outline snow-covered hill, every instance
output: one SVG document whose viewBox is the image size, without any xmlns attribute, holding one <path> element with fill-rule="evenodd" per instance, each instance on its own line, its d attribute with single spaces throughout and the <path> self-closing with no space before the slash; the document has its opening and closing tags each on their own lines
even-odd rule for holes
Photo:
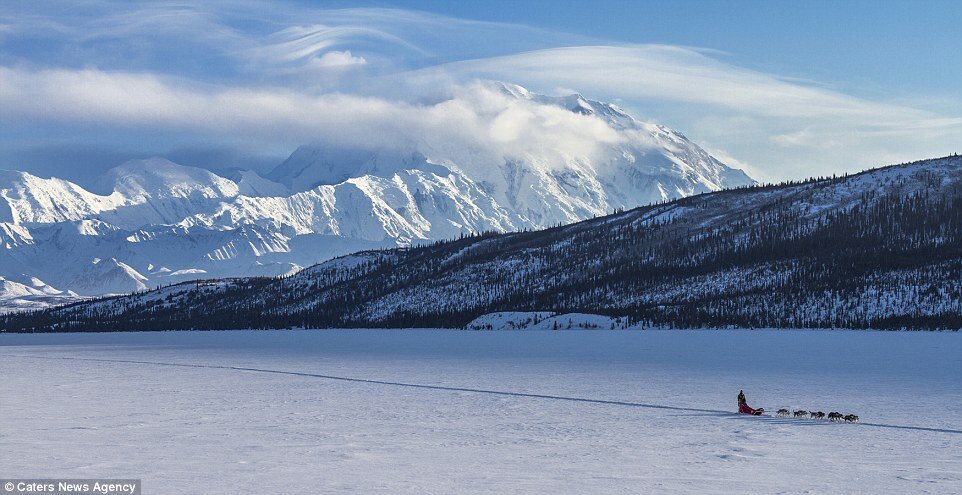
<svg viewBox="0 0 962 495">
<path fill-rule="evenodd" d="M 493 117 L 523 111 L 536 118 L 544 108 L 605 130 L 606 140 L 591 143 L 591 152 L 524 147 L 495 156 L 446 147 L 427 138 L 404 146 L 334 147 L 321 144 L 301 147 L 265 178 L 251 171 L 239 171 L 230 178 L 158 158 L 130 161 L 106 173 L 93 191 L 57 178 L 40 178 L 24 172 L 0 171 L 0 275 L 16 281 L 26 276 L 71 297 L 134 291 L 192 279 L 287 274 L 325 260 L 359 250 L 409 245 L 483 231 L 504 232 L 565 224 L 640 205 L 753 183 L 743 172 L 727 167 L 676 131 L 635 120 L 617 107 L 579 96 L 551 97 L 533 94 L 518 86 L 500 84 L 484 89 L 499 96 Z M 22 289 L 5 288 L 0 307 L 20 308 Z"/>
</svg>

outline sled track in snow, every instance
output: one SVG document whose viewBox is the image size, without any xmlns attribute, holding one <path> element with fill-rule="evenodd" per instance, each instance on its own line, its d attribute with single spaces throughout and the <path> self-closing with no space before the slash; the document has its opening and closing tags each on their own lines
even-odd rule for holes
<svg viewBox="0 0 962 495">
<path fill-rule="evenodd" d="M 693 408 L 656 404 L 543 394 L 436 385 L 409 383 L 302 372 L 236 366 L 162 362 L 133 360 L 42 356 L 7 354 L 0 354 L 5 357 L 50 360 L 60 360 L 147 365 L 188 368 L 229 370 L 315 378 L 338 381 L 423 389 L 473 393 L 504 396 L 530 398 L 621 406 L 678 411 L 707 413 L 724 416 L 739 417 L 744 415 L 721 410 Z M 859 426 L 956 434 L 962 434 L 962 430 L 876 423 L 855 423 Z M 798 420 L 786 420 L 790 423 L 794 423 Z"/>
</svg>

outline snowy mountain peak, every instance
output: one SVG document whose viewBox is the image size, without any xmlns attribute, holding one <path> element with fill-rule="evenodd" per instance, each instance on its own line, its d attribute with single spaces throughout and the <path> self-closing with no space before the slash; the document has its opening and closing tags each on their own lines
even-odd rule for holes
<svg viewBox="0 0 962 495">
<path fill-rule="evenodd" d="M 272 181 L 251 170 L 239 171 L 238 177 L 235 180 L 240 195 L 254 197 L 277 197 L 288 196 L 290 192 L 289 188 L 277 182 Z"/>
<path fill-rule="evenodd" d="M 623 129 L 638 124 L 636 120 L 618 106 L 601 101 L 588 99 L 578 92 L 561 96 L 551 96 L 534 93 L 519 85 L 501 82 L 493 83 L 495 90 L 514 99 L 531 101 L 535 103 L 556 106 L 581 115 L 592 115 L 597 116 L 616 129 Z"/>
<path fill-rule="evenodd" d="M 192 197 L 215 198 L 232 197 L 238 195 L 239 189 L 236 183 L 204 169 L 184 166 L 159 157 L 140 160 L 132 160 L 110 170 L 105 177 L 105 185 L 111 185 L 114 191 L 128 198 L 154 197 L 159 198 L 168 197 L 183 198 Z"/>
<path fill-rule="evenodd" d="M 307 145 L 299 147 L 282 163 L 267 175 L 268 178 L 284 185 L 295 191 L 304 191 L 320 185 L 331 185 L 340 183 L 352 178 L 367 175 L 389 176 L 401 170 L 418 168 L 427 165 L 427 158 L 417 150 L 402 152 L 381 148 L 343 148 L 319 145 Z"/>
<path fill-rule="evenodd" d="M 148 278 L 143 275 L 128 265 L 114 258 L 106 259 L 94 258 L 83 270 L 71 285 L 74 291 L 85 296 L 93 296 L 107 294 L 123 294 L 147 289 Z"/>
<path fill-rule="evenodd" d="M 25 172 L 3 171 L 0 174 L 0 222 L 8 222 L 16 225 L 34 223 L 51 223 L 78 220 L 116 207 L 124 202 L 120 195 L 102 196 L 94 194 L 71 182 L 56 178 L 41 178 Z"/>
<path fill-rule="evenodd" d="M 511 97 L 519 99 L 528 99 L 531 97 L 531 93 L 525 88 L 519 85 L 505 82 L 498 81 L 491 83 L 496 91 Z"/>
</svg>

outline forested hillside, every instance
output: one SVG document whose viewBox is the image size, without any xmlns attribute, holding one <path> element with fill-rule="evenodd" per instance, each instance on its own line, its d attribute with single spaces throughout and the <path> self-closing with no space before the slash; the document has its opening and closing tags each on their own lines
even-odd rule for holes
<svg viewBox="0 0 962 495">
<path fill-rule="evenodd" d="M 727 327 L 962 328 L 962 157 L 953 156 L 872 170 L 856 175 L 709 193 L 541 231 L 471 236 L 421 247 L 364 252 L 323 263 L 289 277 L 241 279 L 182 284 L 154 291 L 3 317 L 5 331 L 117 330 L 318 327 L 458 327 L 483 314 L 496 311 L 588 312 L 628 317 L 635 324 L 677 327 Z"/>
</svg>

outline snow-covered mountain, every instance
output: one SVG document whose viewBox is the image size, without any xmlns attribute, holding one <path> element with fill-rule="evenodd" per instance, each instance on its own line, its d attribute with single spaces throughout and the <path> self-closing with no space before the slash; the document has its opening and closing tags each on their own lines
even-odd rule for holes
<svg viewBox="0 0 962 495">
<path fill-rule="evenodd" d="M 609 328 L 618 324 L 694 327 L 881 328 L 962 329 L 962 157 L 952 156 L 867 171 L 856 175 L 710 193 L 621 212 L 560 227 L 516 233 L 484 233 L 412 248 L 366 251 L 324 262 L 288 277 L 233 279 L 180 284 L 154 291 L 89 302 L 27 315 L 0 317 L 0 331 L 102 331 L 122 329 L 404 327 L 486 326 L 494 321 L 525 320 L 541 329 L 562 325 Z M 562 312 L 563 319 L 540 322 Z"/>
<path fill-rule="evenodd" d="M 556 97 L 537 95 L 515 85 L 495 85 L 504 112 L 545 108 L 606 130 L 605 142 L 591 142 L 590 151 L 526 148 L 492 157 L 423 141 L 405 147 L 376 145 L 362 147 L 302 146 L 265 178 L 251 171 L 239 171 L 230 178 L 157 158 L 131 161 L 107 172 L 93 191 L 57 178 L 40 178 L 24 172 L 0 171 L 0 271 L 0 308 L 33 307 L 76 297 L 129 292 L 199 278 L 285 275 L 327 259 L 360 250 L 409 245 L 483 231 L 503 232 L 565 224 L 639 205 L 754 183 L 744 172 L 727 167 L 677 131 L 636 120 L 615 106 L 578 96 Z M 53 292 L 40 294 L 23 280 L 35 281 Z"/>
</svg>

